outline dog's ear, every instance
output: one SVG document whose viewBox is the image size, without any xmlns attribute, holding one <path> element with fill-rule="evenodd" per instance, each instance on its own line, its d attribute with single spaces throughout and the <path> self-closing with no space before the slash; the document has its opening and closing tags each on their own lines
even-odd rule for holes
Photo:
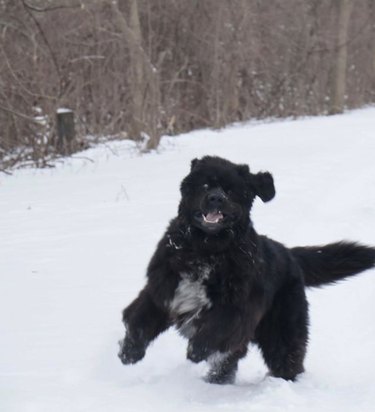
<svg viewBox="0 0 375 412">
<path fill-rule="evenodd" d="M 237 165 L 236 167 L 239 175 L 244 178 L 247 179 L 250 177 L 250 171 L 249 166 L 245 164 L 240 164 L 242 165 Z"/>
<path fill-rule="evenodd" d="M 260 172 L 256 174 L 251 174 L 251 182 L 254 189 L 255 189 L 256 195 L 260 197 L 263 202 L 267 202 L 273 199 L 275 195 L 275 190 L 274 183 L 272 175 L 268 172 Z"/>
<path fill-rule="evenodd" d="M 260 197 L 263 202 L 267 202 L 271 200 L 275 195 L 275 190 L 274 183 L 272 175 L 268 172 L 260 172 L 256 174 L 251 173 L 248 165 L 244 164 L 242 165 L 237 165 L 237 173 L 241 176 L 250 184 L 256 195 Z"/>
<path fill-rule="evenodd" d="M 198 158 L 194 158 L 191 162 L 191 166 L 190 171 L 194 171 L 192 170 L 197 166 L 200 161 Z"/>
</svg>

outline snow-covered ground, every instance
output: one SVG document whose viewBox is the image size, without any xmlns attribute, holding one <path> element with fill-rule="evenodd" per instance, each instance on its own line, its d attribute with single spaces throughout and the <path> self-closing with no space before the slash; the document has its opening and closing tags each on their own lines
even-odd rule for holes
<svg viewBox="0 0 375 412">
<path fill-rule="evenodd" d="M 205 130 L 163 140 L 159 152 L 140 156 L 130 142 L 116 142 L 90 150 L 50 170 L 21 170 L 10 176 L 0 175 L 0 412 L 45 411 L 124 411 L 128 412 L 209 411 L 231 412 L 242 411 L 375 411 L 375 271 L 371 270 L 344 283 L 308 292 L 311 309 L 311 333 L 305 372 L 295 384 L 269 377 L 257 349 L 253 348 L 241 364 L 236 384 L 227 386 L 209 385 L 201 380 L 207 366 L 190 364 L 185 358 L 186 342 L 172 329 L 153 343 L 143 361 L 133 366 L 123 366 L 117 358 L 117 341 L 124 335 L 120 312 L 135 296 L 144 283 L 145 268 L 158 240 L 170 219 L 175 215 L 179 197 L 179 182 L 188 171 L 191 158 L 213 153 L 236 162 L 248 163 L 253 171 L 268 170 L 274 174 L 277 197 L 267 205 L 256 201 L 253 217 L 257 230 L 290 246 L 321 243 L 347 239 L 375 245 L 375 108 L 370 108 L 332 117 L 235 126 L 219 132 Z"/>
</svg>

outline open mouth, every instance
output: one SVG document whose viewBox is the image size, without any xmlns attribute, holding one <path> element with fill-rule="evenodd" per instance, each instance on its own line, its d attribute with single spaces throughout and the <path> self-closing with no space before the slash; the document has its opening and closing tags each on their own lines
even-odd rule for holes
<svg viewBox="0 0 375 412">
<path fill-rule="evenodd" d="M 197 210 L 194 214 L 195 225 L 199 228 L 203 230 L 208 233 L 215 233 L 223 229 L 229 225 L 231 225 L 232 217 L 231 215 L 221 210 L 212 210 L 208 212 L 200 210 Z"/>
<path fill-rule="evenodd" d="M 210 212 L 206 214 L 202 214 L 203 220 L 205 223 L 212 224 L 216 224 L 220 222 L 224 219 L 224 216 L 222 212 L 220 211 L 216 211 L 214 212 Z"/>
</svg>

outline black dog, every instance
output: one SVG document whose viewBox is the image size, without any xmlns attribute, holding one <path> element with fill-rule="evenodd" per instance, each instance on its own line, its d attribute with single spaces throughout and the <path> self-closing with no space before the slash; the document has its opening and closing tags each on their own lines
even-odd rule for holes
<svg viewBox="0 0 375 412">
<path fill-rule="evenodd" d="M 331 283 L 375 266 L 375 249 L 353 243 L 340 242 L 320 247 L 299 247 L 291 249 L 256 233 L 248 215 L 256 195 L 266 202 L 275 196 L 273 179 L 270 173 L 251 174 L 247 165 L 236 165 L 224 159 L 206 156 L 192 161 L 190 174 L 181 183 L 182 196 L 177 217 L 172 220 L 148 267 L 146 286 L 139 295 L 123 312 L 126 334 L 121 346 L 119 357 L 124 364 L 134 363 L 142 359 L 150 342 L 172 325 L 176 325 L 181 334 L 189 339 L 187 356 L 192 362 L 208 361 L 211 366 L 206 380 L 212 383 L 233 383 L 239 359 L 245 356 L 249 342 L 259 345 L 265 361 L 273 376 L 294 380 L 304 369 L 303 365 L 308 337 L 308 305 L 305 294 L 305 287 Z"/>
</svg>

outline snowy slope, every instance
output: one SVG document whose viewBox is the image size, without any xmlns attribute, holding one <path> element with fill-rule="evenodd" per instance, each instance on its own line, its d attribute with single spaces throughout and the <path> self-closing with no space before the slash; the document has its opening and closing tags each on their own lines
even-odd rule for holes
<svg viewBox="0 0 375 412">
<path fill-rule="evenodd" d="M 0 411 L 91 411 L 203 411 L 235 412 L 240 411 L 375 411 L 375 270 L 370 271 L 339 285 L 309 292 L 311 308 L 311 334 L 305 372 L 295 384 L 268 377 L 257 349 L 253 348 L 241 364 L 236 384 L 228 386 L 208 385 L 201 379 L 206 367 L 189 363 L 185 358 L 186 342 L 171 329 L 154 343 L 141 363 L 125 368 L 117 358 L 117 341 L 122 337 L 121 310 L 134 298 L 144 282 L 145 268 L 157 242 L 168 222 L 175 215 L 179 197 L 179 182 L 188 171 L 191 158 L 207 154 L 216 154 L 237 162 L 250 163 L 252 171 L 269 170 L 275 177 L 277 197 L 268 204 L 256 203 L 253 218 L 257 231 L 292 246 L 350 239 L 375 245 L 375 109 L 371 108 L 333 117 L 235 126 L 219 132 L 205 130 L 174 138 L 165 138 L 158 153 L 139 156 L 130 142 L 119 142 L 93 149 L 50 170 L 22 170 L 11 176 L 0 176 Z"/>
</svg>

